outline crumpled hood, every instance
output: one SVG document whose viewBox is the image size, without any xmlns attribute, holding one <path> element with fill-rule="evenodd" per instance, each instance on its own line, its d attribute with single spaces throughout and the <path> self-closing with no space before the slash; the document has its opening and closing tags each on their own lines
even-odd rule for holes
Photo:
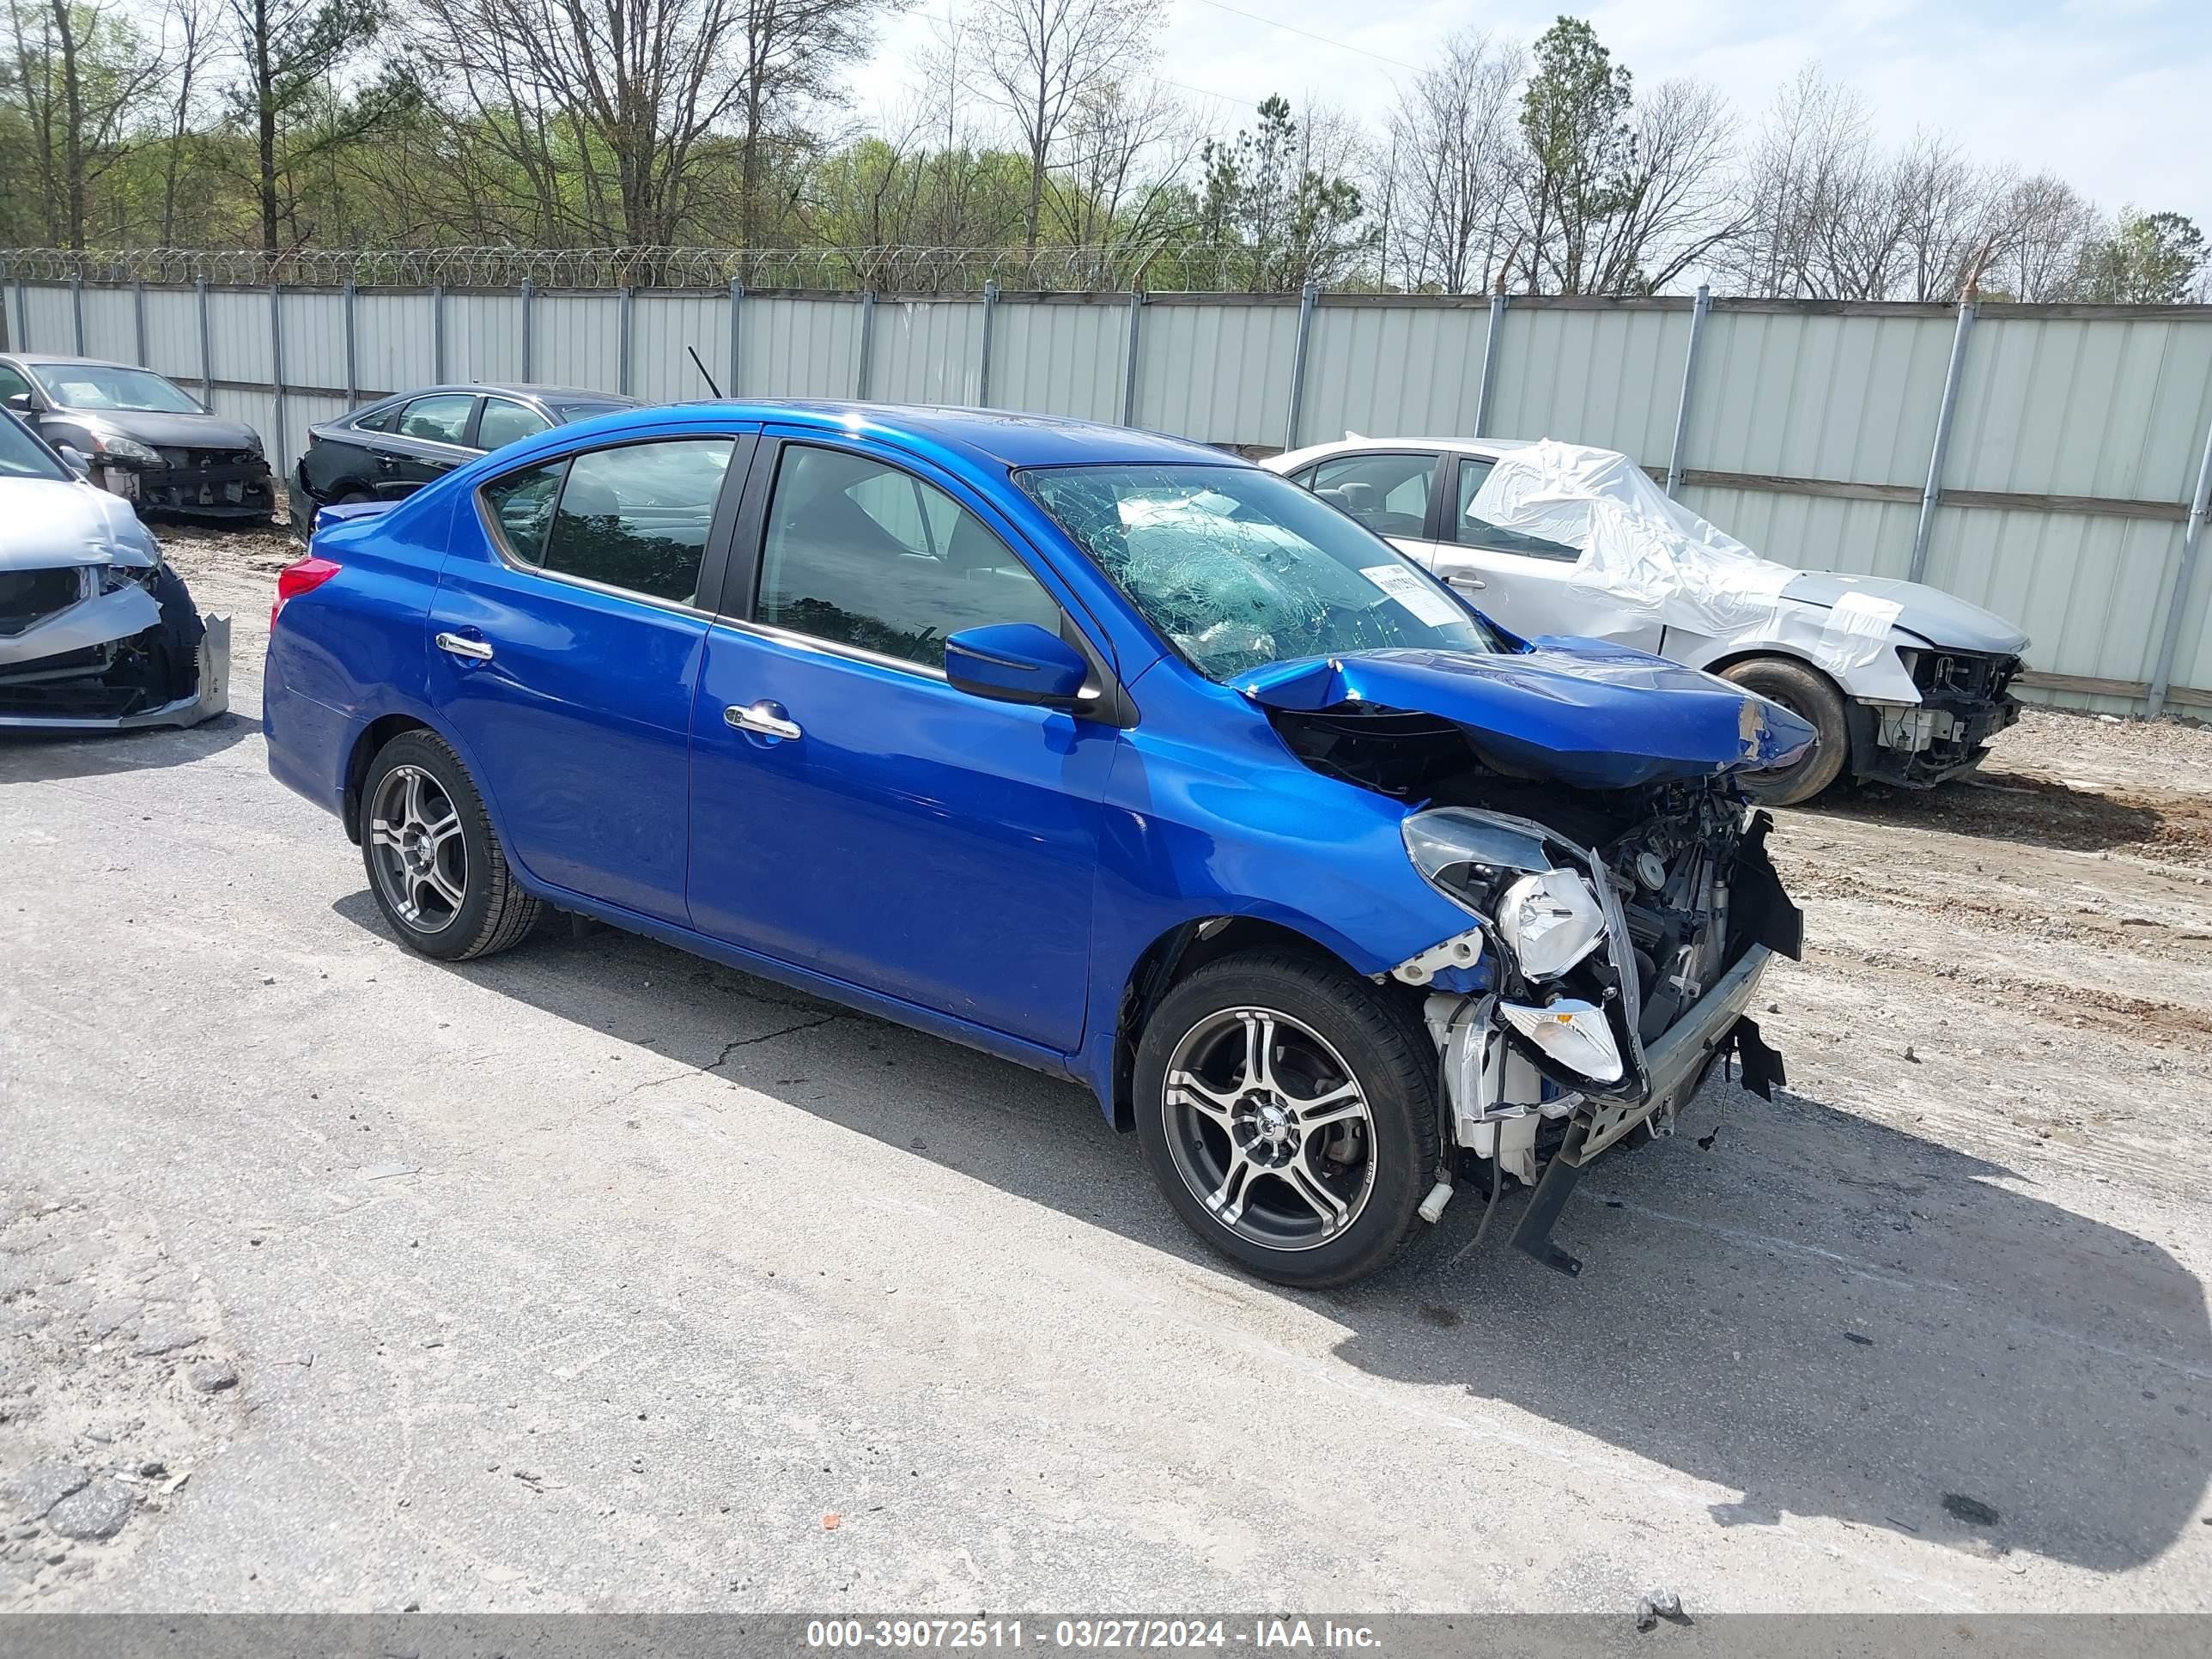
<svg viewBox="0 0 2212 1659">
<path fill-rule="evenodd" d="M 184 413 L 88 408 L 57 410 L 59 419 L 94 426 L 155 447 L 224 450 L 259 449 L 259 437 L 249 424 L 211 413 Z"/>
<path fill-rule="evenodd" d="M 1996 654 L 2017 654 L 2027 648 L 2029 636 L 1997 615 L 1927 585 L 1899 579 L 1856 576 L 1827 573 L 1799 573 L 1784 590 L 1784 598 L 1830 609 L 1847 592 L 1856 592 L 1899 607 L 1893 626 L 1916 635 L 1932 647 Z"/>
<path fill-rule="evenodd" d="M 84 483 L 54 479 L 0 479 L 0 570 L 23 570 L 91 563 L 112 563 L 131 568 L 149 567 L 160 560 L 159 548 L 127 502 Z"/>
<path fill-rule="evenodd" d="M 1231 686 L 1270 708 L 1312 712 L 1356 702 L 1431 714 L 1466 726 L 1486 757 L 1517 771 L 1588 788 L 1624 788 L 1663 780 L 1768 769 L 1790 764 L 1815 739 L 1815 728 L 1787 710 L 1726 681 L 1656 656 L 1597 641 L 1547 637 L 1519 651 L 1486 653 L 1419 649 L 1391 650 L 1267 665 L 1231 680 Z"/>
</svg>

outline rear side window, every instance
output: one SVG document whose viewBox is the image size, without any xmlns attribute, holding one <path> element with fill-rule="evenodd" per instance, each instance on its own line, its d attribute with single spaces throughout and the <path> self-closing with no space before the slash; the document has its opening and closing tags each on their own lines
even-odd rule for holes
<svg viewBox="0 0 2212 1659">
<path fill-rule="evenodd" d="M 402 435 L 430 441 L 461 445 L 476 399 L 470 394 L 439 394 L 415 399 L 405 405 L 396 430 Z"/>
<path fill-rule="evenodd" d="M 635 444 L 579 454 L 570 461 L 544 544 L 544 568 L 550 572 L 684 605 L 696 604 L 700 566 L 734 442 L 729 438 L 700 438 Z"/>
<path fill-rule="evenodd" d="M 520 562 L 542 567 L 556 503 L 567 464 L 566 459 L 499 478 L 483 488 L 483 495 L 497 525 L 501 539 L 509 555 Z"/>
<path fill-rule="evenodd" d="M 902 471 L 848 453 L 794 444 L 785 447 L 770 506 L 756 617 L 762 623 L 922 665 L 941 668 L 946 635 L 975 626 L 1025 621 L 1059 631 L 1059 605 L 1015 554 L 976 517 L 945 492 Z"/>
<path fill-rule="evenodd" d="M 526 405 L 503 398 L 487 398 L 478 424 L 477 447 L 489 452 L 548 429 L 551 422 Z"/>
</svg>

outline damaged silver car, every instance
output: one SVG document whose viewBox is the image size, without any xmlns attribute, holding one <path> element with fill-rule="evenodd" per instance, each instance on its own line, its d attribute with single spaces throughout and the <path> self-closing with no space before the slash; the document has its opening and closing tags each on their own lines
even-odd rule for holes
<svg viewBox="0 0 2212 1659">
<path fill-rule="evenodd" d="M 226 711 L 230 629 L 228 618 L 200 616 L 183 580 L 164 561 L 159 546 L 127 503 L 92 486 L 12 415 L 0 414 L 0 728 L 82 731 L 191 726 Z"/>
</svg>

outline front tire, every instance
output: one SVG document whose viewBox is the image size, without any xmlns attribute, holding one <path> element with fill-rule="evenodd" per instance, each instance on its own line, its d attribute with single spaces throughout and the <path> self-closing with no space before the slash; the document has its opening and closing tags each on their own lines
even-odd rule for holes
<svg viewBox="0 0 2212 1659">
<path fill-rule="evenodd" d="M 1722 672 L 1722 677 L 1786 708 L 1815 727 L 1819 738 L 1811 752 L 1786 769 L 1744 777 L 1745 793 L 1765 805 L 1794 806 L 1812 800 L 1838 779 L 1849 758 L 1850 738 L 1842 695 L 1831 680 L 1809 666 L 1785 659 L 1761 658 L 1738 663 Z"/>
<path fill-rule="evenodd" d="M 1259 1277 L 1288 1286 L 1315 1289 L 1344 1284 L 1381 1269 L 1413 1242 L 1419 1206 L 1441 1170 L 1436 1051 L 1417 1020 L 1371 983 L 1318 957 L 1261 949 L 1207 963 L 1171 990 L 1153 1012 L 1140 1038 L 1133 1079 L 1137 1133 L 1147 1166 L 1169 1203 L 1207 1245 Z"/>
<path fill-rule="evenodd" d="M 386 744 L 372 761 L 362 790 L 361 844 L 371 891 L 401 942 L 422 955 L 445 961 L 470 960 L 512 948 L 532 931 L 542 906 L 515 882 L 479 793 L 453 750 L 433 732 L 419 729 L 404 732 Z"/>
</svg>

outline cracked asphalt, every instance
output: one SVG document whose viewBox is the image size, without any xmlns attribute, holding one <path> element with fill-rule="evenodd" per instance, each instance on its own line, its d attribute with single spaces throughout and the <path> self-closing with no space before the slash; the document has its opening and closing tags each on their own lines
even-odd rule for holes
<svg viewBox="0 0 2212 1659">
<path fill-rule="evenodd" d="M 87 1610 L 1629 1609 L 1663 1585 L 1695 1616 L 1729 1609 L 2202 1610 L 2212 1605 L 2212 1327 L 2209 1327 L 2207 966 L 2212 889 L 2182 854 L 2004 845 L 1939 814 L 1916 830 L 1871 809 L 1790 817 L 1778 839 L 1820 948 L 1771 981 L 1765 1032 L 1790 1056 L 1794 1089 L 1770 1105 L 1714 1085 L 1674 1139 L 1594 1171 L 1559 1229 L 1586 1270 L 1571 1282 L 1504 1247 L 1519 1200 L 1463 1261 L 1479 1205 L 1455 1201 L 1425 1267 L 1331 1296 L 1285 1294 L 1225 1271 L 1183 1234 L 1120 1138 L 1079 1090 L 611 931 L 541 938 L 495 961 L 449 969 L 405 954 L 385 932 L 338 826 L 269 780 L 257 720 L 262 633 L 281 538 L 172 538 L 202 605 L 236 617 L 234 714 L 198 731 L 0 749 L 0 1606 Z M 1990 854 L 2016 884 L 2002 915 L 1939 900 L 1939 922 L 1891 905 L 1904 856 L 1957 871 Z M 2104 896 L 2110 938 L 2027 924 L 2018 906 L 2067 882 Z M 2169 793 L 2209 774 L 2194 733 L 2153 768 Z M 2062 975 L 2112 985 L 2102 1003 L 2045 994 Z"/>
</svg>

